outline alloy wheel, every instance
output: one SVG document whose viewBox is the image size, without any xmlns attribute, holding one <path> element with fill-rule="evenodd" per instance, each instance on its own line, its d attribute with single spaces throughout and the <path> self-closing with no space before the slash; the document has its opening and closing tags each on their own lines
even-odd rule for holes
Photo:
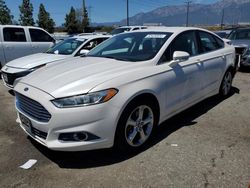
<svg viewBox="0 0 250 188">
<path fill-rule="evenodd" d="M 149 106 L 143 105 L 139 105 L 141 106 L 136 107 L 129 116 L 126 123 L 125 130 L 125 137 L 128 144 L 133 147 L 138 147 L 145 143 L 147 139 L 148 139 L 152 132 L 154 123 L 154 115 L 152 110 Z"/>
</svg>

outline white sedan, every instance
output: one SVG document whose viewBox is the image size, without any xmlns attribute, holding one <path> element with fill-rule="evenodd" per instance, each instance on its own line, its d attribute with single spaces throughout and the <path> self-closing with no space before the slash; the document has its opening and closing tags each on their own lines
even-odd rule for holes
<svg viewBox="0 0 250 188">
<path fill-rule="evenodd" d="M 212 33 L 203 29 L 175 27 L 160 27 L 162 28 L 149 29 L 121 34 L 107 40 L 91 51 L 86 57 L 44 67 L 22 79 L 14 88 L 16 95 L 16 106 L 19 122 L 22 129 L 36 141 L 53 150 L 73 151 L 115 147 L 125 151 L 137 149 L 147 143 L 156 126 L 172 116 L 184 110 L 206 98 L 219 93 L 224 97 L 229 94 L 235 72 L 234 63 L 235 51 L 233 47 L 229 45 Z"/>
<path fill-rule="evenodd" d="M 4 82 L 4 85 L 10 89 L 12 89 L 15 82 L 16 82 L 22 78 L 35 70 L 44 66 L 47 64 L 56 62 L 60 60 L 64 60 L 68 58 L 77 57 L 81 55 L 85 54 L 105 40 L 111 37 L 107 35 L 92 35 L 94 34 L 86 36 L 77 36 L 66 39 L 49 49 L 44 53 L 39 53 L 22 57 L 9 62 L 1 70 L 2 74 L 2 78 Z"/>
</svg>

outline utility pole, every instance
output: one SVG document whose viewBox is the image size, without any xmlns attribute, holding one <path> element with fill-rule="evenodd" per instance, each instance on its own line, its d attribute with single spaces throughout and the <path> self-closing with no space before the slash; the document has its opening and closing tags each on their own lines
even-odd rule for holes
<svg viewBox="0 0 250 188">
<path fill-rule="evenodd" d="M 129 0 L 127 0 L 127 26 L 129 26 Z"/>
<path fill-rule="evenodd" d="M 187 1 L 186 4 L 187 4 L 187 8 L 186 21 L 186 27 L 190 26 L 189 25 L 189 13 L 190 3 L 191 5 L 192 1 Z"/>
<path fill-rule="evenodd" d="M 224 23 L 224 13 L 225 9 L 223 7 L 222 11 L 221 24 L 221 29 L 223 29 Z"/>
<path fill-rule="evenodd" d="M 221 18 L 221 22 L 220 27 L 221 25 L 221 31 L 223 29 L 224 23 L 224 16 L 225 10 L 224 6 L 225 4 L 224 0 L 222 1 L 222 5 L 223 4 Z"/>
<path fill-rule="evenodd" d="M 93 7 L 92 6 L 88 6 L 87 8 L 88 12 L 89 21 L 91 24 L 91 19 L 92 11 Z"/>
</svg>

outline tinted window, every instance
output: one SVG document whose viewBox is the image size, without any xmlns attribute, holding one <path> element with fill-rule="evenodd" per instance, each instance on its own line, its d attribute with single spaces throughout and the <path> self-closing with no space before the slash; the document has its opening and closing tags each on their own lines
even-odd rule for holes
<svg viewBox="0 0 250 188">
<path fill-rule="evenodd" d="M 3 29 L 4 41 L 15 42 L 24 42 L 28 41 L 26 39 L 25 33 L 23 28 L 5 28 Z"/>
<path fill-rule="evenodd" d="M 53 42 L 53 38 L 45 32 L 41 30 L 37 29 L 29 29 L 30 34 L 31 38 L 31 41 L 34 42 Z"/>
<path fill-rule="evenodd" d="M 133 31 L 141 29 L 137 27 L 138 28 L 134 28 Z"/>
<path fill-rule="evenodd" d="M 237 29 L 239 30 L 235 30 L 230 33 L 229 38 L 231 40 L 250 40 L 250 29 Z"/>
<path fill-rule="evenodd" d="M 191 57 L 192 56 L 196 55 L 199 53 L 198 50 L 196 38 L 195 32 L 194 31 L 190 31 L 181 34 L 177 36 L 169 46 L 163 55 L 160 61 L 163 62 L 167 62 L 173 60 L 173 55 L 175 51 L 183 51 L 189 53 Z"/>
<path fill-rule="evenodd" d="M 85 44 L 82 49 L 92 50 L 90 49 L 92 49 L 101 43 L 108 38 L 97 38 L 99 39 L 94 39 Z"/>
<path fill-rule="evenodd" d="M 223 46 L 219 45 L 219 42 L 218 44 L 214 36 L 208 33 L 204 32 L 199 32 L 200 42 L 201 40 L 201 46 L 202 52 L 208 52 L 216 50 L 222 47 Z"/>
<path fill-rule="evenodd" d="M 98 46 L 95 49 L 91 50 L 88 56 L 102 57 L 111 58 L 127 61 L 143 61 L 151 59 L 156 55 L 162 46 L 167 40 L 171 35 L 173 33 L 161 32 L 134 32 L 130 33 L 122 34 L 111 38 Z"/>
</svg>

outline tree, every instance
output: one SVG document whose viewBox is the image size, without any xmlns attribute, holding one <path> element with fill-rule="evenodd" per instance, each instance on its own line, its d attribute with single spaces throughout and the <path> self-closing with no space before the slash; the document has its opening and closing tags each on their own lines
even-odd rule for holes
<svg viewBox="0 0 250 188">
<path fill-rule="evenodd" d="M 39 27 L 40 27 L 46 30 L 51 33 L 55 32 L 54 31 L 55 22 L 54 22 L 52 18 L 50 18 L 50 14 L 46 11 L 44 5 L 42 4 L 40 4 L 39 10 L 37 23 Z"/>
<path fill-rule="evenodd" d="M 84 8 L 78 8 L 80 9 L 76 9 L 76 18 L 80 26 L 81 32 L 84 31 L 84 32 L 88 32 L 89 30 L 89 20 L 88 13 L 86 8 L 82 9 Z"/>
<path fill-rule="evenodd" d="M 69 14 L 66 14 L 65 22 L 65 26 L 69 34 L 73 34 L 76 33 L 81 32 L 80 26 L 76 18 L 76 12 L 74 8 L 72 6 L 70 11 Z"/>
<path fill-rule="evenodd" d="M 20 14 L 20 18 L 19 20 L 21 25 L 28 26 L 32 26 L 34 25 L 33 14 L 33 7 L 32 2 L 31 4 L 29 0 L 23 0 L 23 1 L 22 5 L 19 6 Z"/>
<path fill-rule="evenodd" d="M 4 0 L 0 0 L 0 24 L 4 25 L 8 24 L 12 24 L 12 21 L 13 17 L 10 13 L 10 10 L 5 3 L 5 1 Z"/>
<path fill-rule="evenodd" d="M 88 12 L 85 6 L 83 10 L 83 15 L 82 26 L 84 31 L 87 32 L 89 25 L 89 21 Z"/>
</svg>

